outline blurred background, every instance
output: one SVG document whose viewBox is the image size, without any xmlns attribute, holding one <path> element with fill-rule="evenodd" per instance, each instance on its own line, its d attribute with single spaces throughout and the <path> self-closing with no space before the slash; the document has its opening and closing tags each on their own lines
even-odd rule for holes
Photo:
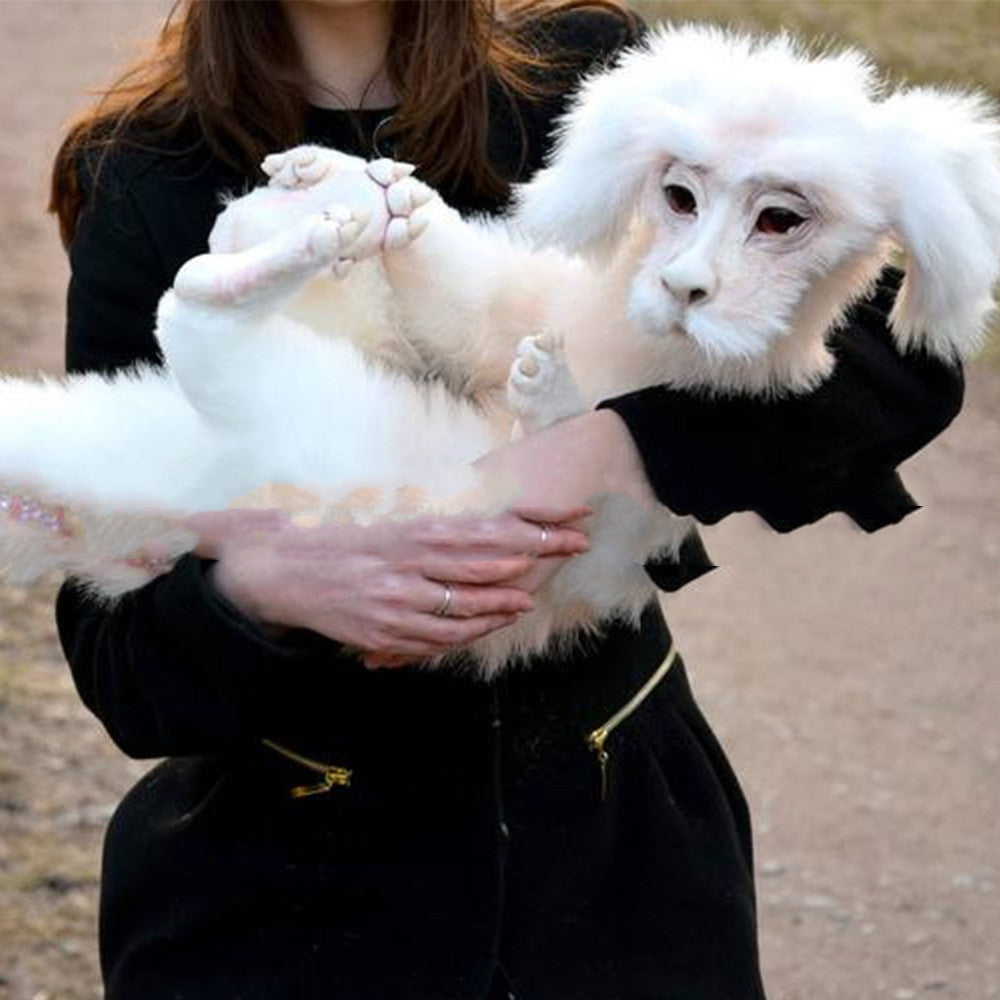
<svg viewBox="0 0 1000 1000">
<path fill-rule="evenodd" d="M 786 537 L 773 534 L 751 517 L 733 518 L 705 533 L 719 570 L 667 600 L 666 609 L 702 704 L 743 780 L 755 820 L 764 977 L 772 1000 L 985 1000 L 1000 994 L 1000 355 L 995 348 L 969 366 L 966 408 L 951 429 L 904 468 L 904 479 L 925 509 L 871 537 L 837 515 Z M 124 759 L 77 700 L 59 650 L 51 617 L 55 583 L 31 589 L 0 587 L 0 1000 L 96 1000 L 100 994 L 96 955 L 96 909 L 101 835 L 117 800 L 147 766 Z M 170 5 L 162 0 L 1 0 L 0 5 L 0 370 L 59 372 L 67 269 L 52 219 L 44 214 L 51 159 L 68 118 L 154 33 Z M 893 72 L 912 80 L 980 85 L 1000 99 L 1000 3 L 989 0 L 773 0 L 681 0 L 635 4 L 646 17 L 729 22 L 859 43 Z"/>
</svg>

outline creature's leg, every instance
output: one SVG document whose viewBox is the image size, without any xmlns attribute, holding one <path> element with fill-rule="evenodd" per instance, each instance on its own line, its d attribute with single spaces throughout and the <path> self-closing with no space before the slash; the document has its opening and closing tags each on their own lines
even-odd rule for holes
<svg viewBox="0 0 1000 1000">
<path fill-rule="evenodd" d="M 518 346 L 517 355 L 511 366 L 507 389 L 508 400 L 526 433 L 539 431 L 559 421 L 583 413 L 586 407 L 567 363 L 560 338 L 550 332 L 524 338 Z"/>
<path fill-rule="evenodd" d="M 187 399 L 209 423 L 232 428 L 244 426 L 254 415 L 254 395 L 268 379 L 281 378 L 283 369 L 294 362 L 295 350 L 289 338 L 288 323 L 275 315 L 286 298 L 322 269 L 344 270 L 361 225 L 349 208 L 334 206 L 325 212 L 294 223 L 288 230 L 258 246 L 235 254 L 214 253 L 200 256 L 186 263 L 177 274 L 173 291 L 164 296 L 158 311 L 157 336 L 168 366 Z"/>
<path fill-rule="evenodd" d="M 479 400 L 486 394 L 502 395 L 514 349 L 523 337 L 543 327 L 546 294 L 563 283 L 563 276 L 553 256 L 538 255 L 512 238 L 502 223 L 466 220 L 437 197 L 418 212 L 418 218 L 428 221 L 426 231 L 417 242 L 398 251 L 390 248 L 383 256 L 383 269 L 394 295 L 406 338 L 424 360 L 428 372 L 441 377 L 455 394 Z"/>
<path fill-rule="evenodd" d="M 328 265 L 337 273 L 343 271 L 353 258 L 353 249 L 366 218 L 362 212 L 334 204 L 319 213 L 313 213 L 261 244 L 240 252 L 203 254 L 186 262 L 176 276 L 173 289 L 179 301 L 224 308 L 247 307 L 264 312 L 273 311 L 306 281 Z"/>
</svg>

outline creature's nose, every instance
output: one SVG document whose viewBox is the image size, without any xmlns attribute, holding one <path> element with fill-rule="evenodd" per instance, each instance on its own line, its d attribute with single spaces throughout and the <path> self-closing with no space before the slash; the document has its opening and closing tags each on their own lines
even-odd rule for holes
<svg viewBox="0 0 1000 1000">
<path fill-rule="evenodd" d="M 662 287 L 681 305 L 692 306 L 709 300 L 715 293 L 717 284 L 714 276 L 709 268 L 704 266 L 693 267 L 691 262 L 678 261 L 664 268 L 660 276 Z"/>
</svg>

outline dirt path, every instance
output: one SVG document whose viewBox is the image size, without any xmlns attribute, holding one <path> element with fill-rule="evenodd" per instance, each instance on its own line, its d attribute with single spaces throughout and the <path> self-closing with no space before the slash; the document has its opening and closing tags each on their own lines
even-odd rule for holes
<svg viewBox="0 0 1000 1000">
<path fill-rule="evenodd" d="M 1000 997 L 1000 659 L 1000 377 L 982 365 L 969 371 L 968 406 L 952 430 L 906 468 L 906 480 L 927 509 L 870 538 L 837 519 L 779 538 L 749 519 L 732 519 L 707 535 L 720 570 L 668 601 L 668 612 L 703 703 L 743 778 L 756 820 L 762 940 L 766 977 L 773 1000 L 985 1000 Z M 53 637 L 50 585 L 26 591 L 0 587 L 0 1000 L 92 1000 L 98 996 L 94 918 L 100 835 L 112 807 L 143 767 L 122 759 L 75 697 Z M 79 102 L 79 93 L 128 57 L 127 39 L 147 32 L 165 8 L 164 2 L 5 0 L 0 11 L 0 368 L 58 368 L 66 271 L 50 220 L 43 216 L 45 177 L 62 121 Z"/>
</svg>

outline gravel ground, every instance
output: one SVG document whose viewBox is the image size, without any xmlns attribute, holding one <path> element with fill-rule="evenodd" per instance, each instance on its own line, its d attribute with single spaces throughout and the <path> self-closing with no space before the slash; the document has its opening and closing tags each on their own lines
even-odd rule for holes
<svg viewBox="0 0 1000 1000">
<path fill-rule="evenodd" d="M 766 980 L 773 1000 L 984 1000 L 1000 996 L 1000 729 L 1000 600 L 1000 376 L 983 363 L 970 366 L 967 407 L 952 429 L 905 468 L 905 479 L 926 508 L 895 527 L 868 537 L 837 516 L 788 536 L 775 536 L 751 518 L 733 518 L 707 534 L 720 569 L 667 602 L 667 610 L 702 701 L 745 784 L 756 821 L 762 945 Z M 123 759 L 76 699 L 53 636 L 51 583 L 28 590 L 0 587 L 0 1000 L 92 1000 L 98 996 L 95 918 L 100 836 L 115 802 L 146 766 Z M 5 0 L 0 9 L 0 367 L 58 370 L 66 270 L 51 221 L 43 215 L 46 174 L 62 125 L 85 89 L 100 83 L 130 55 L 128 40 L 146 34 L 166 8 L 163 2 Z"/>
</svg>

